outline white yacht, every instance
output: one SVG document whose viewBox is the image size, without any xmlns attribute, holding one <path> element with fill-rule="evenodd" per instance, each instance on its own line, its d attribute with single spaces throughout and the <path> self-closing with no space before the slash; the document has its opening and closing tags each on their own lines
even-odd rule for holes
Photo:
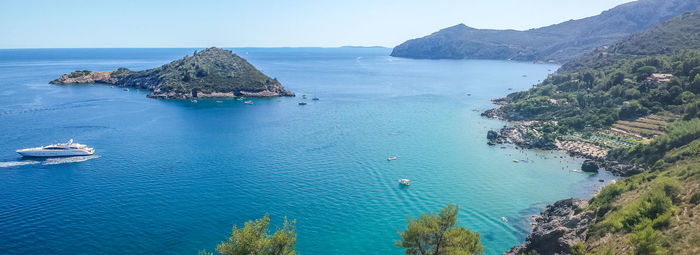
<svg viewBox="0 0 700 255">
<path fill-rule="evenodd" d="M 30 157 L 56 157 L 79 156 L 85 156 L 94 154 L 94 148 L 91 148 L 83 144 L 73 143 L 73 139 L 72 139 L 66 143 L 61 143 L 49 145 L 41 147 L 29 148 L 15 151 L 23 156 Z"/>
<path fill-rule="evenodd" d="M 400 185 L 409 186 L 410 186 L 410 180 L 408 179 L 399 179 L 398 181 Z"/>
</svg>

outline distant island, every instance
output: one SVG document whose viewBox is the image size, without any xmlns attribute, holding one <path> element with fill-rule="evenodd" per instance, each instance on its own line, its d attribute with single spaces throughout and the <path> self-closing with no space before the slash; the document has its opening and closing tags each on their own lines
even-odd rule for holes
<svg viewBox="0 0 700 255">
<path fill-rule="evenodd" d="M 671 18 L 696 9 L 700 6 L 700 1 L 674 0 L 641 0 L 618 6 L 599 15 L 577 20 L 572 20 L 558 24 L 524 31 L 510 30 L 477 29 L 461 24 L 446 28 L 427 36 L 407 41 L 395 47 L 390 56 L 398 57 L 424 59 L 489 59 L 564 63 L 582 54 L 607 45 L 633 33 L 643 31 L 662 23 Z M 531 15 L 547 15 L 534 13 Z"/>
<path fill-rule="evenodd" d="M 286 90 L 275 78 L 271 78 L 261 72 L 245 60 L 228 50 L 212 47 L 199 52 L 195 51 L 193 56 L 188 56 L 156 68 L 140 71 L 132 71 L 126 68 L 120 68 L 114 71 L 98 72 L 84 71 L 76 71 L 62 76 L 50 82 L 50 84 L 76 84 L 99 83 L 110 84 L 122 87 L 129 87 L 150 90 L 149 98 L 170 99 L 215 98 L 222 98 L 242 96 L 259 97 L 294 96 L 293 92 Z"/>
</svg>

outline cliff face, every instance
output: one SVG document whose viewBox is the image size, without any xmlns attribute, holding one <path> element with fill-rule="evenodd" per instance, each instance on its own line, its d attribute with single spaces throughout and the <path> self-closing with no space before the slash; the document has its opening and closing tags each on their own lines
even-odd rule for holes
<svg viewBox="0 0 700 255">
<path fill-rule="evenodd" d="M 188 56 L 157 68 L 141 71 L 132 71 L 122 67 L 116 71 L 104 72 L 76 71 L 62 76 L 49 83 L 54 84 L 106 83 L 126 87 L 131 87 L 150 90 L 148 97 L 166 99 L 187 99 L 192 98 L 248 96 L 259 97 L 294 96 L 293 92 L 285 90 L 283 86 L 275 79 L 269 77 L 258 70 L 244 59 L 234 54 L 230 51 L 217 48 L 209 48 L 200 52 L 195 52 L 193 56 Z"/>
<path fill-rule="evenodd" d="M 395 47 L 390 56 L 425 59 L 489 59 L 535 61 L 547 61 L 566 62 L 581 54 L 609 44 L 627 35 L 648 29 L 682 13 L 695 10 L 700 6 L 700 0 L 641 0 L 618 6 L 599 15 L 582 19 L 569 21 L 545 27 L 521 31 L 509 30 L 476 29 L 461 24 L 444 29 L 424 37 L 407 41 Z"/>
</svg>

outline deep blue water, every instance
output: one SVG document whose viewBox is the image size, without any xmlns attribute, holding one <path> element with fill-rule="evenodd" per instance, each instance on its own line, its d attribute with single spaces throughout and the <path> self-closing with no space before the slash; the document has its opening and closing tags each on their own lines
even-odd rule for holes
<svg viewBox="0 0 700 255">
<path fill-rule="evenodd" d="M 406 225 L 405 217 L 436 210 L 451 202 L 460 206 L 459 223 L 481 233 L 487 254 L 498 254 L 521 242 L 529 230 L 528 217 L 541 211 L 545 204 L 569 197 L 590 197 L 600 178 L 611 179 L 607 174 L 592 175 L 570 172 L 582 162 L 557 152 L 525 151 L 486 146 L 486 132 L 505 123 L 481 118 L 476 110 L 491 109 L 490 99 L 530 87 L 558 66 L 499 61 L 455 60 L 413 60 L 388 57 L 389 48 L 296 48 L 262 49 L 232 49 L 297 94 L 317 95 L 321 100 L 299 107 L 300 98 L 255 99 L 253 106 L 234 100 L 165 101 L 146 98 L 147 91 L 128 91 L 103 85 L 58 86 L 46 83 L 60 75 L 78 69 L 101 71 L 125 67 L 136 70 L 155 67 L 191 53 L 195 49 L 56 49 L 0 50 L 0 249 L 6 254 L 193 254 L 202 249 L 211 250 L 230 233 L 231 226 L 269 214 L 277 225 L 285 215 L 298 221 L 298 250 L 303 254 L 403 254 L 393 243 Z M 14 150 L 72 139 L 96 147 L 96 157 L 37 160 L 20 158 Z M 399 178 L 411 178 L 413 186 L 403 189 L 396 184 Z M 513 159 L 530 159 L 530 163 L 513 163 Z M 398 156 L 397 161 L 386 161 L 389 156 Z"/>
</svg>

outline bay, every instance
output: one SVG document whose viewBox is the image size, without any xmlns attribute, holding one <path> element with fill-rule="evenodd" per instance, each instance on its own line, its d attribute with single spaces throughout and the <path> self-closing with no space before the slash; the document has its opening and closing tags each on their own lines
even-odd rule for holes
<svg viewBox="0 0 700 255">
<path fill-rule="evenodd" d="M 482 60 L 414 60 L 389 57 L 390 48 L 237 48 L 232 50 L 297 94 L 296 98 L 255 99 L 252 106 L 233 99 L 184 101 L 146 99 L 147 91 L 96 85 L 56 86 L 47 82 L 73 70 L 107 71 L 122 67 L 138 70 L 156 67 L 189 54 L 196 49 L 46 49 L 0 50 L 0 250 L 7 254 L 125 254 L 130 253 L 193 254 L 202 249 L 211 250 L 231 232 L 231 226 L 269 214 L 276 225 L 286 216 L 297 220 L 298 250 L 301 254 L 404 254 L 393 243 L 409 217 L 436 210 L 449 203 L 460 205 L 459 224 L 480 232 L 487 254 L 499 254 L 522 241 L 529 231 L 529 216 L 540 212 L 546 204 L 568 197 L 588 197 L 603 184 L 597 179 L 612 180 L 606 172 L 595 175 L 570 172 L 582 163 L 559 152 L 517 150 L 512 147 L 486 146 L 486 131 L 504 126 L 504 122 L 482 118 L 479 112 L 494 107 L 489 100 L 531 87 L 558 67 L 554 65 Z M 42 160 L 21 158 L 13 150 L 73 139 L 96 148 L 95 157 Z M 301 94 L 321 99 L 300 107 Z M 411 179 L 413 185 L 403 189 L 396 181 L 401 178 Z"/>
</svg>

